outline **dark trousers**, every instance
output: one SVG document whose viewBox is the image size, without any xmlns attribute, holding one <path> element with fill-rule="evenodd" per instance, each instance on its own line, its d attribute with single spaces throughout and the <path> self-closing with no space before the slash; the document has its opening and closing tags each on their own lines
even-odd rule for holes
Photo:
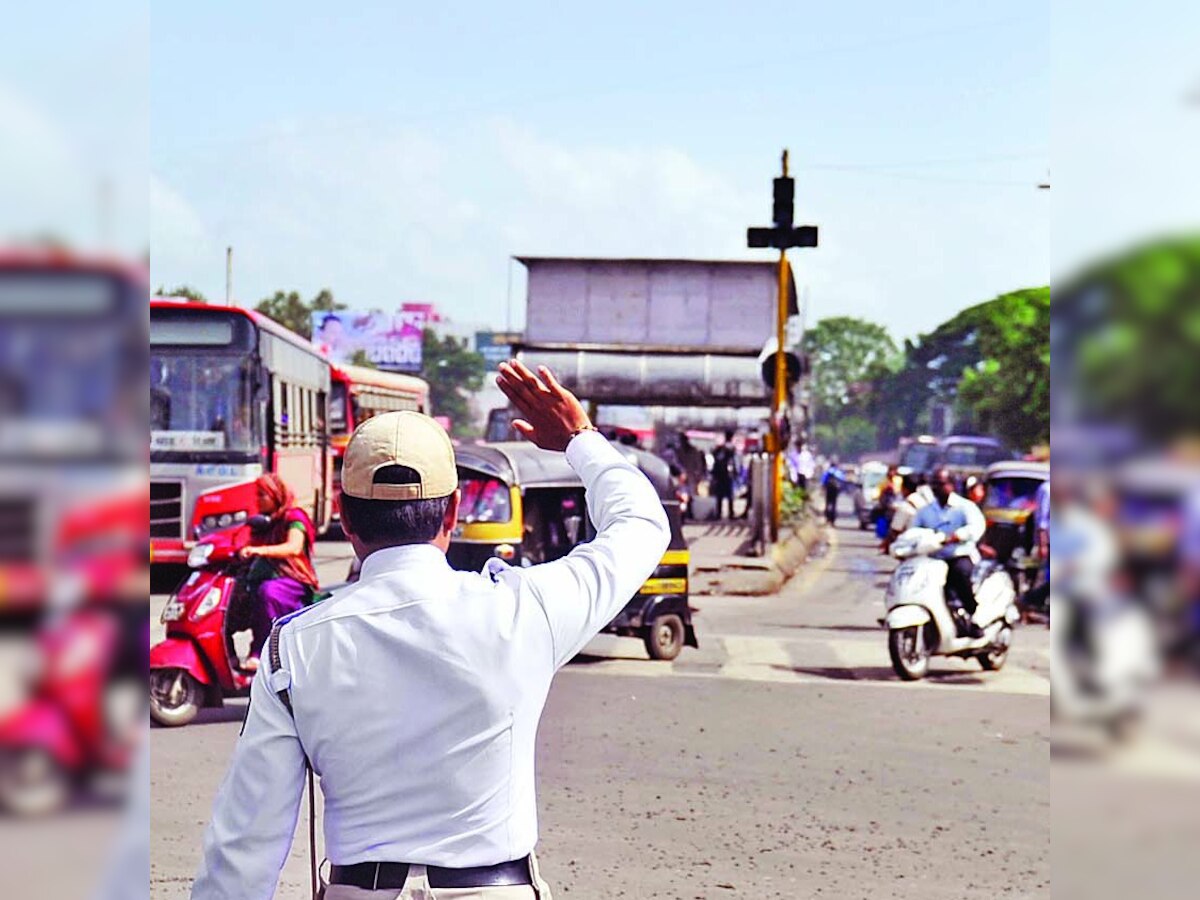
<svg viewBox="0 0 1200 900">
<path fill-rule="evenodd" d="M 972 577 L 974 569 L 974 564 L 968 556 L 959 556 L 948 560 L 947 586 L 950 592 L 959 601 L 967 615 L 972 615 L 976 609 L 976 601 L 974 597 L 972 586 Z"/>
<path fill-rule="evenodd" d="M 827 521 L 831 524 L 835 523 L 837 515 L 837 504 L 840 491 L 836 489 L 831 489 L 827 488 L 825 492 L 825 516 Z"/>
<path fill-rule="evenodd" d="M 733 485 L 724 483 L 714 483 L 714 494 L 716 501 L 716 518 L 721 520 L 723 504 L 728 503 L 729 518 L 733 518 Z"/>
</svg>

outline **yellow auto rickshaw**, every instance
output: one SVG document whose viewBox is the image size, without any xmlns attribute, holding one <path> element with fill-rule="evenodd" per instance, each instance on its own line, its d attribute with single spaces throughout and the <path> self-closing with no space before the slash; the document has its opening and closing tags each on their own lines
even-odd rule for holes
<svg viewBox="0 0 1200 900">
<path fill-rule="evenodd" d="M 588 517 L 583 484 L 562 454 L 541 450 L 532 443 L 516 441 L 463 446 L 456 449 L 461 494 L 459 521 L 448 555 L 451 565 L 461 570 L 479 571 L 490 557 L 497 557 L 514 566 L 530 566 L 564 557 L 576 545 L 594 538 L 595 530 Z M 652 659 L 674 660 L 684 645 L 698 647 L 689 604 L 689 550 L 682 532 L 680 503 L 667 462 L 652 454 L 623 445 L 613 444 L 654 484 L 670 523 L 671 542 L 658 568 L 605 630 L 609 633 L 642 639 Z"/>
</svg>

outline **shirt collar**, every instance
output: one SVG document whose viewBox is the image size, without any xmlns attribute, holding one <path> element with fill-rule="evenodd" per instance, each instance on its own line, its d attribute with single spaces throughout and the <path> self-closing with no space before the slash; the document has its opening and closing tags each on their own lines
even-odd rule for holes
<svg viewBox="0 0 1200 900">
<path fill-rule="evenodd" d="M 380 549 L 372 553 L 363 561 L 359 578 L 363 580 L 399 569 L 418 567 L 432 567 L 449 568 L 445 554 L 431 543 L 420 543 Z"/>
</svg>

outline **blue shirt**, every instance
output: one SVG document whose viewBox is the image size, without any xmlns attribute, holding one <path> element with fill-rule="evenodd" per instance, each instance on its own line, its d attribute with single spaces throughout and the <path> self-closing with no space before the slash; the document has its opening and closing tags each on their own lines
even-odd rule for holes
<svg viewBox="0 0 1200 900">
<path fill-rule="evenodd" d="M 932 529 L 948 536 L 957 536 L 959 542 L 946 545 L 933 556 L 944 559 L 977 554 L 976 544 L 983 536 L 986 530 L 986 521 L 977 504 L 956 493 L 950 495 L 945 506 L 936 500 L 919 509 L 911 526 Z"/>
</svg>

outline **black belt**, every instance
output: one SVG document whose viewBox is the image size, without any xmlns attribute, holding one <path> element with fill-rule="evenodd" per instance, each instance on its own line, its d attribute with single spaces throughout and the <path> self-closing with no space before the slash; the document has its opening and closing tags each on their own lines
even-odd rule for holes
<svg viewBox="0 0 1200 900">
<path fill-rule="evenodd" d="M 435 888 L 476 888 L 494 886 L 529 885 L 533 884 L 529 857 L 493 865 L 465 868 L 425 867 L 429 886 Z M 331 884 L 353 885 L 368 890 L 399 890 L 404 887 L 410 868 L 410 863 L 365 862 L 346 866 L 332 865 L 330 875 Z"/>
</svg>

